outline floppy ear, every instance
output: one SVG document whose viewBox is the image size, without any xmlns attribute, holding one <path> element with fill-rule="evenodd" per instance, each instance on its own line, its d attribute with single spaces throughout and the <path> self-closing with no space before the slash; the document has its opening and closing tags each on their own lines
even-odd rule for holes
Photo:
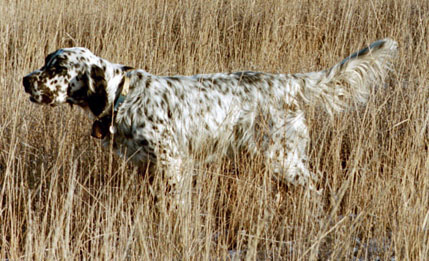
<svg viewBox="0 0 429 261">
<path fill-rule="evenodd" d="M 88 72 L 86 73 L 85 77 L 89 88 L 88 93 L 88 105 L 92 113 L 96 116 L 100 115 L 105 109 L 108 104 L 108 99 L 106 90 L 107 86 L 107 82 L 106 82 L 104 70 L 96 65 L 92 65 Z"/>
</svg>

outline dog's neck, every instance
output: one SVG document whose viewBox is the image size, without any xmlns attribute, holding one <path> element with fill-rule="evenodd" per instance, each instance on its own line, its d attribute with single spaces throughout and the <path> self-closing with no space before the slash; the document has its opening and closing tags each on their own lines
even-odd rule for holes
<svg viewBox="0 0 429 261">
<path fill-rule="evenodd" d="M 103 62 L 105 63 L 106 67 L 105 73 L 105 77 L 107 84 L 106 90 L 108 97 L 108 102 L 111 106 L 115 101 L 117 97 L 119 87 L 120 88 L 121 88 L 122 82 L 127 72 L 127 71 L 131 69 L 131 67 L 126 66 L 119 64 L 114 64 L 104 60 Z"/>
<path fill-rule="evenodd" d="M 117 111 L 119 107 L 123 102 L 124 101 L 129 90 L 129 86 L 130 78 L 126 75 L 124 75 L 123 78 L 116 91 L 116 97 L 114 101 L 113 110 L 116 111 Z"/>
<path fill-rule="evenodd" d="M 119 108 L 124 101 L 128 93 L 130 81 L 129 77 L 126 75 L 128 70 L 133 68 L 121 65 L 114 64 L 110 64 L 110 66 L 106 66 L 105 75 L 105 79 L 107 84 L 106 88 L 106 92 L 108 101 L 105 107 L 99 115 L 95 115 L 97 119 L 93 123 L 91 135 L 96 138 L 101 139 L 105 138 L 109 133 L 113 134 L 115 129 L 112 123 Z"/>
</svg>

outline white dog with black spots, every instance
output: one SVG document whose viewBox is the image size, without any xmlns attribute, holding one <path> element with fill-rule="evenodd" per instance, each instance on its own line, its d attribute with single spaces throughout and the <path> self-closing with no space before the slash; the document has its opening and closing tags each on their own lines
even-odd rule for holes
<svg viewBox="0 0 429 261">
<path fill-rule="evenodd" d="M 244 72 L 204 74 L 189 76 L 159 76 L 119 64 L 112 63 L 95 55 L 89 49 L 77 47 L 60 49 L 48 55 L 43 67 L 25 76 L 23 82 L 26 92 L 30 94 L 30 100 L 36 103 L 54 105 L 66 103 L 79 106 L 90 112 L 96 119 L 93 125 L 92 135 L 111 144 L 116 151 L 141 166 L 145 166 L 149 162 L 164 173 L 170 185 L 179 187 L 183 179 L 181 164 L 185 158 L 197 155 L 203 150 L 206 155 L 227 155 L 243 152 L 262 155 L 266 165 L 278 179 L 294 184 L 299 184 L 313 188 L 316 177 L 308 168 L 306 151 L 309 141 L 309 132 L 303 112 L 308 104 L 319 105 L 331 114 L 344 110 L 354 103 L 365 104 L 372 88 L 383 83 L 397 50 L 397 43 L 389 38 L 375 42 L 360 51 L 353 54 L 331 68 L 323 71 L 297 74 L 273 74 L 258 72 Z"/>
</svg>

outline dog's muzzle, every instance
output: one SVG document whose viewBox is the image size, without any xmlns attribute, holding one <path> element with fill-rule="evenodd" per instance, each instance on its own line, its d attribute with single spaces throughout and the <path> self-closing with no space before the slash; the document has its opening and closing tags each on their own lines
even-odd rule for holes
<svg viewBox="0 0 429 261">
<path fill-rule="evenodd" d="M 35 92 L 35 87 L 37 83 L 37 77 L 36 77 L 31 74 L 28 75 L 24 77 L 23 78 L 23 83 L 24 89 L 26 93 L 30 94 L 30 101 L 35 103 L 42 104 L 51 104 L 52 102 L 52 96 L 45 90 L 44 92 L 37 94 Z M 37 91 L 40 92 L 40 91 L 41 90 Z"/>
</svg>

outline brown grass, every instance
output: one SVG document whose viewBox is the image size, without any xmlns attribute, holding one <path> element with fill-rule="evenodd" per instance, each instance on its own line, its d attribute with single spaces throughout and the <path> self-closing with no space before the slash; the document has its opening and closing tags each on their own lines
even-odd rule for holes
<svg viewBox="0 0 429 261">
<path fill-rule="evenodd" d="M 231 259 L 312 260 L 348 260 L 356 257 L 362 260 L 392 260 L 426 260 L 429 256 L 429 161 L 428 157 L 429 89 L 429 2 L 425 0 L 407 1 L 400 0 L 384 1 L 327 0 L 317 1 L 244 0 L 226 1 L 185 0 L 84 1 L 0 0 L 0 260 L 108 259 L 147 260 L 227 260 Z M 249 69 L 272 72 L 303 72 L 328 68 L 345 56 L 374 40 L 390 36 L 399 42 L 400 50 L 394 72 L 384 89 L 377 90 L 367 106 L 337 116 L 330 122 L 324 113 L 310 108 L 307 116 L 311 129 L 311 168 L 324 174 L 318 185 L 325 191 L 320 198 L 306 196 L 305 190 L 277 184 L 258 159 L 241 158 L 236 164 L 223 160 L 208 166 L 193 166 L 197 173 L 186 207 L 178 212 L 154 207 L 147 180 L 124 161 L 104 150 L 89 134 L 91 122 L 81 110 L 64 106 L 50 108 L 31 104 L 21 85 L 22 76 L 42 65 L 46 54 L 60 47 L 84 46 L 109 60 L 145 69 L 154 74 L 187 74 Z"/>
</svg>

